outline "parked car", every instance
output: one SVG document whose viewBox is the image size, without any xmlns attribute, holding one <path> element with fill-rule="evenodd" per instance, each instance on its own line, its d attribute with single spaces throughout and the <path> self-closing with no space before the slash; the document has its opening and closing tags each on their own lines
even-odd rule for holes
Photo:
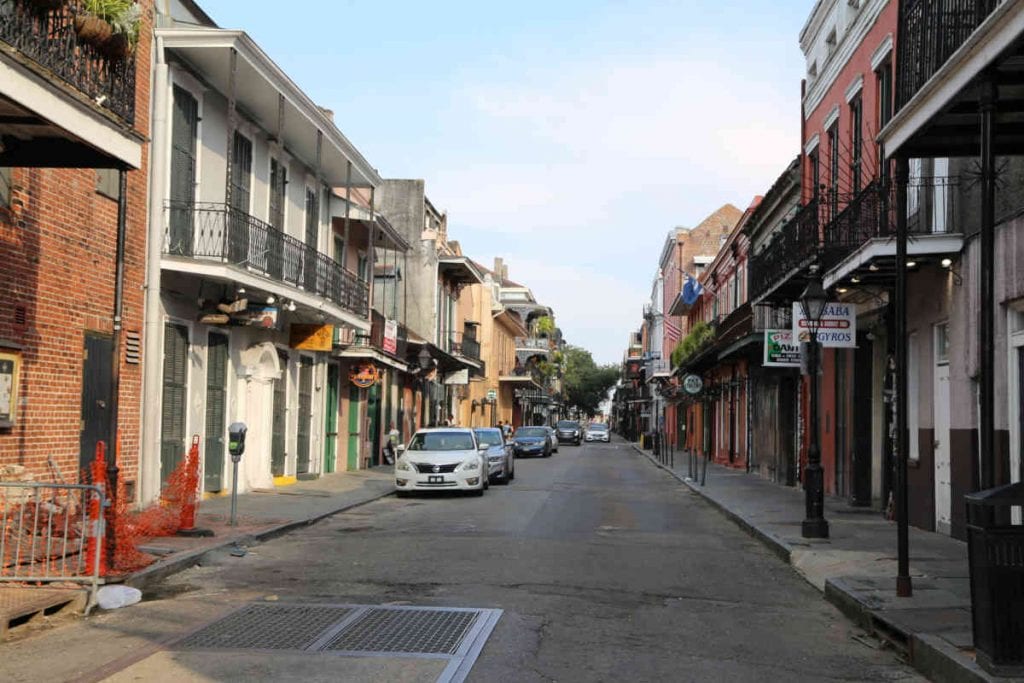
<svg viewBox="0 0 1024 683">
<path fill-rule="evenodd" d="M 533 426 L 531 427 L 520 427 L 514 432 L 512 441 L 514 457 L 536 456 L 545 457 L 550 457 L 552 445 L 548 430 L 542 426 Z"/>
<path fill-rule="evenodd" d="M 563 442 L 572 443 L 578 446 L 581 442 L 582 436 L 582 430 L 578 422 L 567 420 L 562 420 L 557 422 L 555 428 L 558 442 Z"/>
<path fill-rule="evenodd" d="M 488 475 L 491 481 L 506 484 L 514 479 L 514 456 L 511 445 L 506 442 L 501 430 L 497 428 L 476 428 L 474 430 L 480 449 L 487 448 L 486 455 L 488 466 Z"/>
<path fill-rule="evenodd" d="M 607 424 L 595 423 L 587 427 L 585 435 L 585 441 L 589 442 L 598 441 L 610 443 L 610 434 Z"/>
<path fill-rule="evenodd" d="M 418 430 L 412 437 L 407 446 L 398 446 L 399 456 L 395 464 L 395 482 L 397 494 L 402 497 L 412 491 L 447 490 L 469 491 L 478 496 L 482 495 L 489 484 L 488 465 L 484 455 L 487 449 L 482 449 L 472 429 L 447 427 Z"/>
<path fill-rule="evenodd" d="M 550 426 L 547 427 L 552 446 L 552 453 L 557 453 L 559 450 L 559 441 L 557 437 L 557 434 L 554 428 Z"/>
</svg>

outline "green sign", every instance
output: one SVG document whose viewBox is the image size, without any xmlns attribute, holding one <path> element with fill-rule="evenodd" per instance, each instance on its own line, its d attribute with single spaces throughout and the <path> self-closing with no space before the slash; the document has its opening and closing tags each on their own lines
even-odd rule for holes
<svg viewBox="0 0 1024 683">
<path fill-rule="evenodd" d="M 799 344 L 793 341 L 793 333 L 791 329 L 770 329 L 765 331 L 763 366 L 770 367 L 800 367 L 800 349 Z"/>
<path fill-rule="evenodd" d="M 487 393 L 486 397 L 488 401 L 493 401 L 497 399 L 497 391 L 493 389 L 489 389 Z"/>
</svg>

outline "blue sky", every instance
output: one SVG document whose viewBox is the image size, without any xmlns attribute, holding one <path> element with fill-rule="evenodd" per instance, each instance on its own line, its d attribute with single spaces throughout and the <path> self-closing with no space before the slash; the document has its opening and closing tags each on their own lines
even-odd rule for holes
<svg viewBox="0 0 1024 683">
<path fill-rule="evenodd" d="M 230 0 L 199 0 L 221 27 L 245 29 L 317 103 L 334 110 L 336 123 L 385 177 L 426 179 L 428 196 L 449 213 L 449 237 L 460 242 L 466 254 L 488 266 L 500 255 L 510 267 L 510 277 L 531 287 L 540 301 L 552 307 L 569 342 L 590 349 L 598 362 L 620 362 L 629 330 L 637 328 L 667 232 L 677 225 L 692 226 L 727 201 L 744 209 L 754 195 L 764 192 L 799 149 L 799 89 L 804 65 L 797 38 L 814 2 L 747 0 L 696 3 L 656 0 L 616 2 L 351 2 L 347 0 L 298 0 L 287 4 Z"/>
</svg>

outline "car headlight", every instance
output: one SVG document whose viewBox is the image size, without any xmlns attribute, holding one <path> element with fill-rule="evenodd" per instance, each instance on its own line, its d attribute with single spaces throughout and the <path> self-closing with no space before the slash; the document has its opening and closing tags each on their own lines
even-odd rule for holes
<svg viewBox="0 0 1024 683">
<path fill-rule="evenodd" d="M 475 459 L 464 462 L 461 467 L 462 470 L 478 470 L 480 466 L 479 459 Z"/>
<path fill-rule="evenodd" d="M 404 460 L 399 459 L 396 464 L 396 469 L 404 471 L 411 471 L 413 469 L 409 463 Z"/>
</svg>

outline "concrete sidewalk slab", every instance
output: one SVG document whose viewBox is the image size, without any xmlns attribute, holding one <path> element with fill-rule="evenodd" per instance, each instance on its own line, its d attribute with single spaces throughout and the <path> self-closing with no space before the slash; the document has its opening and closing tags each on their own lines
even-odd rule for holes
<svg viewBox="0 0 1024 683">
<path fill-rule="evenodd" d="M 147 567 L 115 579 L 145 591 L 170 575 L 195 565 L 208 553 L 243 546 L 270 539 L 294 529 L 312 524 L 324 518 L 369 503 L 394 493 L 394 480 L 390 468 L 378 468 L 370 470 L 329 474 L 317 479 L 265 490 L 258 490 L 239 495 L 237 502 L 237 526 L 230 526 L 230 496 L 220 496 L 201 501 L 195 527 L 214 531 L 213 537 L 160 537 L 144 540 L 142 547 L 159 551 L 162 557 Z"/>
<path fill-rule="evenodd" d="M 842 500 L 826 496 L 825 514 L 830 526 L 830 539 L 804 539 L 800 534 L 804 511 L 804 491 L 773 483 L 745 471 L 709 464 L 704 485 L 688 477 L 689 462 L 677 452 L 674 464 L 662 461 L 633 443 L 633 448 L 711 504 L 787 562 L 854 621 L 904 650 L 914 667 L 935 681 L 1011 681 L 1020 679 L 992 677 L 974 662 L 970 601 L 969 571 L 965 544 L 951 537 L 910 528 L 910 571 L 915 589 L 911 598 L 900 598 L 895 595 L 896 559 L 896 525 L 876 510 L 852 507 Z"/>
</svg>

